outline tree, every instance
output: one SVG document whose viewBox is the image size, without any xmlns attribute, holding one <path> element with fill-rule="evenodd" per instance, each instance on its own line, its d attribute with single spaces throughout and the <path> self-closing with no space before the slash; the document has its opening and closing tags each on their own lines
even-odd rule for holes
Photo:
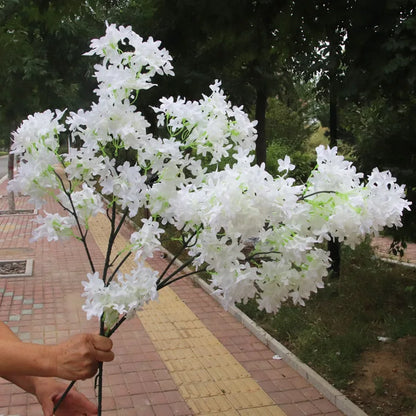
<svg viewBox="0 0 416 416">
<path fill-rule="evenodd" d="M 0 136 L 3 144 L 7 144 L 10 132 L 16 128 L 18 121 L 30 114 L 50 106 L 58 108 L 74 108 L 90 99 L 90 95 L 86 96 L 85 91 L 91 90 L 85 86 L 93 85 L 90 81 L 86 81 L 85 75 L 91 71 L 91 64 L 81 55 L 88 47 L 88 40 L 102 28 L 103 23 L 97 20 L 92 8 L 85 1 L 77 0 L 62 2 L 56 0 L 52 1 L 19 0 L 9 1 L 3 0 L 0 4 L 0 80 L 3 89 L 0 104 Z"/>
<path fill-rule="evenodd" d="M 299 41 L 295 45 L 295 68 L 307 81 L 314 77 L 319 76 L 319 80 L 316 85 L 318 96 L 325 97 L 329 105 L 328 123 L 329 127 L 329 145 L 333 147 L 338 145 L 338 118 L 340 95 L 340 85 L 343 74 L 343 55 L 345 39 L 349 25 L 349 13 L 355 0 L 329 0 L 325 2 L 308 2 L 292 1 L 292 15 L 299 23 L 298 36 Z M 332 238 L 328 243 L 328 248 L 331 254 L 332 262 L 332 275 L 337 278 L 340 273 L 340 244 L 337 238 Z"/>
<path fill-rule="evenodd" d="M 74 0 L 65 2 L 44 0 L 38 1 L 25 1 L 19 0 L 9 1 L 1 0 L 0 5 L 0 80 L 2 87 L 2 93 L 0 104 L 0 145 L 9 148 L 10 132 L 18 128 L 18 122 L 29 114 L 49 107 L 62 108 L 75 108 L 91 98 L 90 94 L 84 94 L 91 89 L 86 87 L 90 82 L 84 82 L 86 73 L 90 72 L 90 64 L 85 60 L 79 59 L 88 46 L 88 39 L 94 35 L 98 25 L 93 10 L 86 1 Z M 9 155 L 9 179 L 13 178 L 13 155 Z M 9 209 L 12 213 L 15 209 L 13 193 L 9 193 Z"/>
<path fill-rule="evenodd" d="M 267 99 L 287 87 L 289 50 L 287 41 L 288 33 L 282 29 L 286 24 L 289 0 L 232 0 L 222 3 L 206 0 L 141 0 L 133 0 L 115 16 L 116 22 L 124 24 L 130 24 L 140 33 L 146 36 L 151 34 L 160 39 L 175 58 L 176 78 L 174 86 L 170 86 L 170 93 L 195 98 L 195 92 L 205 88 L 216 78 L 222 79 L 225 89 L 236 103 L 254 108 L 254 116 L 257 121 L 258 138 L 256 148 L 257 163 L 266 162 L 266 121 Z"/>
<path fill-rule="evenodd" d="M 292 1 L 292 15 L 299 28 L 294 68 L 307 79 L 319 74 L 318 95 L 329 102 L 329 118 L 323 123 L 329 126 L 331 146 L 336 145 L 339 139 L 356 141 L 358 157 L 363 169 L 376 165 L 383 169 L 391 169 L 404 182 L 408 184 L 408 193 L 412 200 L 415 186 L 414 161 L 416 155 L 410 133 L 414 125 L 412 116 L 416 76 L 414 47 L 416 38 L 415 1 L 396 0 L 390 1 L 331 0 L 324 2 L 310 2 Z M 370 114 L 375 111 L 382 112 L 378 119 L 365 120 L 363 114 Z M 404 220 L 409 225 L 401 230 L 413 229 L 411 215 L 407 213 Z"/>
<path fill-rule="evenodd" d="M 414 120 L 416 83 L 416 57 L 415 53 L 416 35 L 416 0 L 401 0 L 380 2 L 357 2 L 352 18 L 352 29 L 346 42 L 345 55 L 347 64 L 345 73 L 344 92 L 351 103 L 345 111 L 346 128 L 355 138 L 360 167 L 365 171 L 370 170 L 370 164 L 378 166 L 382 169 L 390 169 L 402 182 L 407 184 L 408 198 L 416 203 L 416 177 L 415 173 L 416 147 L 414 138 L 415 124 Z M 416 219 L 414 211 L 405 214 L 403 221 L 405 226 L 393 233 L 395 241 L 414 239 L 416 228 Z"/>
</svg>

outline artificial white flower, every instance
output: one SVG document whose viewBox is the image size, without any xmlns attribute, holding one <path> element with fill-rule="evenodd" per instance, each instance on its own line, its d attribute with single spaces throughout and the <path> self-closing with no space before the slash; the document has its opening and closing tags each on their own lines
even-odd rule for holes
<svg viewBox="0 0 416 416">
<path fill-rule="evenodd" d="M 153 252 L 161 247 L 161 244 L 159 239 L 161 234 L 165 232 L 160 226 L 159 222 L 155 221 L 151 219 L 141 219 L 142 224 L 139 230 L 131 234 L 130 239 L 131 247 L 132 251 L 135 251 L 135 259 L 137 260 L 141 258 L 145 259 L 149 257 L 153 257 Z"/>
<path fill-rule="evenodd" d="M 99 273 L 87 274 L 88 282 L 82 282 L 84 289 L 82 296 L 87 298 L 82 308 L 87 314 L 87 319 L 94 317 L 100 318 L 104 313 L 105 323 L 107 328 L 111 328 L 116 322 L 113 320 L 120 315 L 126 315 L 127 318 L 132 318 L 137 310 L 141 308 L 148 302 L 157 298 L 156 284 L 158 273 L 146 266 L 142 263 L 138 262 L 135 269 L 128 274 L 118 274 L 117 278 L 106 285 L 100 277 Z"/>
<path fill-rule="evenodd" d="M 288 171 L 286 172 L 292 171 L 295 167 L 295 165 L 291 164 L 290 161 L 290 157 L 286 155 L 284 159 L 278 159 L 278 171 L 281 172 Z"/>
<path fill-rule="evenodd" d="M 75 217 L 66 216 L 64 217 L 56 213 L 52 214 L 45 211 L 45 215 L 43 216 L 38 215 L 34 221 L 40 225 L 33 231 L 33 235 L 31 241 L 35 241 L 41 238 L 47 238 L 48 241 L 54 241 L 63 240 L 73 236 L 74 234 L 72 229 L 75 225 Z"/>
<path fill-rule="evenodd" d="M 59 144 L 57 136 L 66 129 L 59 122 L 64 113 L 59 110 L 55 110 L 55 113 L 50 110 L 46 110 L 46 111 L 29 116 L 19 127 L 12 135 L 12 142 L 11 149 L 12 153 L 19 154 L 26 152 L 37 152 L 40 148 L 45 147 L 49 149 L 53 152 L 58 148 Z"/>
<path fill-rule="evenodd" d="M 211 163 L 217 163 L 223 158 L 229 156 L 232 146 L 242 147 L 243 149 L 254 150 L 256 136 L 255 123 L 251 122 L 239 107 L 234 107 L 227 101 L 224 93 L 220 88 L 221 83 L 217 81 L 209 87 L 212 92 L 210 96 L 205 96 L 198 102 L 194 101 L 190 102 L 180 98 L 175 101 L 172 97 L 160 99 L 161 105 L 154 109 L 158 116 L 158 125 L 165 125 L 170 130 L 172 135 L 179 135 L 185 145 L 194 149 L 197 154 L 204 156 L 211 155 Z"/>
<path fill-rule="evenodd" d="M 76 215 L 80 221 L 81 224 L 84 225 L 88 223 L 88 219 L 95 216 L 99 213 L 104 213 L 103 202 L 100 196 L 96 191 L 85 183 L 84 183 L 81 190 L 73 192 L 71 195 L 71 200 L 70 202 L 66 194 L 62 193 L 57 197 L 63 206 L 70 212 L 75 209 Z"/>
</svg>

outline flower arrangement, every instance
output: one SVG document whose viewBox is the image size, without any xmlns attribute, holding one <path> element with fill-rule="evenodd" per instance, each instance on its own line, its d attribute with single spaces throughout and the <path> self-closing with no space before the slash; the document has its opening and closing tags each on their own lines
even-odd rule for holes
<svg viewBox="0 0 416 416">
<path fill-rule="evenodd" d="M 12 151 L 23 160 L 15 177 L 9 184 L 11 190 L 28 195 L 37 208 L 41 208 L 47 196 L 53 196 L 67 214 L 47 213 L 38 217 L 33 239 L 46 238 L 51 241 L 74 237 L 84 244 L 91 268 L 84 285 L 85 311 L 88 319 L 95 317 L 100 321 L 100 334 L 109 336 L 146 303 L 157 298 L 158 290 L 183 277 L 178 271 L 158 273 L 146 266 L 145 260 L 161 247 L 160 238 L 164 231 L 163 226 L 169 224 L 181 231 L 183 244 L 195 272 L 205 269 L 211 274 L 211 285 L 222 297 L 225 306 L 255 298 L 260 308 L 273 313 L 288 299 L 300 304 L 321 286 L 330 264 L 329 253 L 321 248 L 321 242 L 335 238 L 353 247 L 367 235 L 376 234 L 385 227 L 400 226 L 402 211 L 411 205 L 405 198 L 405 188 L 389 173 L 376 169 L 366 178 L 332 148 L 318 147 L 316 166 L 305 184 L 298 186 L 289 174 L 294 168 L 288 157 L 279 161 L 280 176 L 273 177 L 262 167 L 253 163 L 256 134 L 255 125 L 240 107 L 231 106 L 217 80 L 210 87 L 211 93 L 196 101 L 188 101 L 183 98 L 161 98 L 159 107 L 154 107 L 158 129 L 166 131 L 166 136 L 158 137 L 149 132 L 150 124 L 136 106 L 141 91 L 154 87 L 154 75 L 172 76 L 173 72 L 169 53 L 150 37 L 146 42 L 129 27 L 110 25 L 102 38 L 92 40 L 89 54 L 103 59 L 95 68 L 97 101 L 87 110 L 72 112 L 49 110 L 29 116 L 13 134 Z M 90 217 L 105 212 L 112 226 L 103 270 L 96 270 L 86 242 Z M 121 252 L 113 253 L 113 243 L 124 221 L 144 208 L 151 214 L 131 236 L 129 243 Z M 132 254 L 136 267 L 128 273 L 120 272 L 121 266 Z M 72 144 L 66 153 L 60 152 L 60 137 L 67 137 Z"/>
</svg>

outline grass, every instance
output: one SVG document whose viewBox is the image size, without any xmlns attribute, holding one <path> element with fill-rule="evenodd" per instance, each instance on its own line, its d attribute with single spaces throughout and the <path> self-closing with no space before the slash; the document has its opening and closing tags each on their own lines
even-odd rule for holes
<svg viewBox="0 0 416 416">
<path fill-rule="evenodd" d="M 253 301 L 239 307 L 278 340 L 284 344 L 303 361 L 309 365 L 339 389 L 345 389 L 352 383 L 356 374 L 356 365 L 360 359 L 362 352 L 379 345 L 378 336 L 383 336 L 395 340 L 402 337 L 416 334 L 416 289 L 416 269 L 398 265 L 387 264 L 375 258 L 369 243 L 364 243 L 354 251 L 347 248 L 343 248 L 341 278 L 337 280 L 326 280 L 326 287 L 310 298 L 305 307 L 285 304 L 275 316 L 257 310 Z"/>
</svg>

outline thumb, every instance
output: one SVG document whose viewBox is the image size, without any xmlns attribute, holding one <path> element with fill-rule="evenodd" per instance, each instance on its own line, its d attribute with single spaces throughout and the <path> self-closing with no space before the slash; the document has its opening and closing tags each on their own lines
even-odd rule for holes
<svg viewBox="0 0 416 416">
<path fill-rule="evenodd" d="M 44 416 L 53 416 L 53 413 L 54 405 L 52 400 L 51 400 L 41 404 L 42 408 L 42 409 Z"/>
</svg>

